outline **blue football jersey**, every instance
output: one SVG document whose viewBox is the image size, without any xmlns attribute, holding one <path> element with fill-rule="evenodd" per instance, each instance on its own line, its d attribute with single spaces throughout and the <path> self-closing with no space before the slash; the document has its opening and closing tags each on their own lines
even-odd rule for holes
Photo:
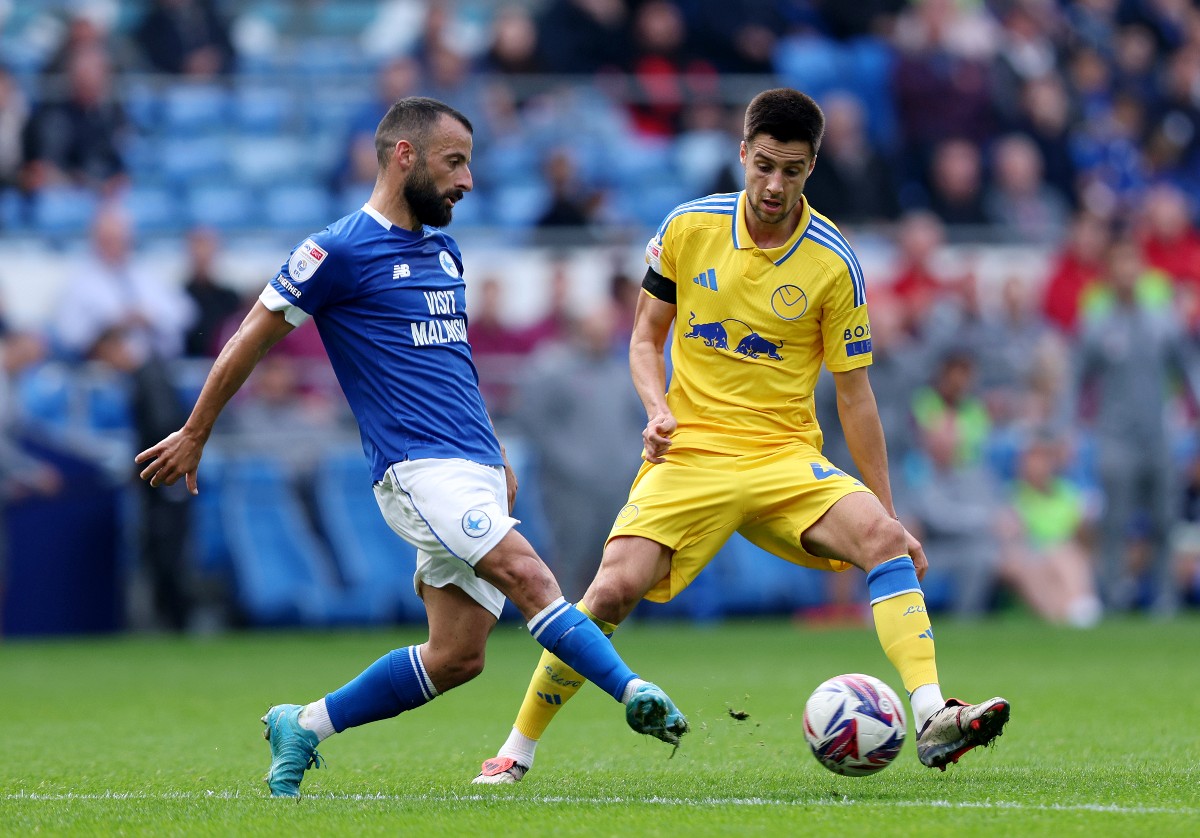
<svg viewBox="0 0 1200 838">
<path fill-rule="evenodd" d="M 312 316 L 358 426 L 374 480 L 381 480 L 390 463 L 423 458 L 461 458 L 487 465 L 502 465 L 503 459 L 481 395 L 469 345 L 461 255 L 453 238 L 432 227 L 416 232 L 395 226 L 366 206 L 300 243 L 260 298 L 273 311 L 293 306 Z"/>
</svg>

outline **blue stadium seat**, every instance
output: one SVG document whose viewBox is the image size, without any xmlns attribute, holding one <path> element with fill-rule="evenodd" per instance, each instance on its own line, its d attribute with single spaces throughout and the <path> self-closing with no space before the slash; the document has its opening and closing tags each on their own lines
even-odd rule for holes
<svg viewBox="0 0 1200 838">
<path fill-rule="evenodd" d="M 170 182 L 184 185 L 205 180 L 209 181 L 226 177 L 229 170 L 229 159 L 228 140 L 218 136 L 190 138 L 164 137 L 161 141 L 158 164 L 163 177 Z"/>
<path fill-rule="evenodd" d="M 8 231 L 19 230 L 26 225 L 26 207 L 25 200 L 17 190 L 12 188 L 0 189 L 0 230 Z"/>
<path fill-rule="evenodd" d="M 33 227 L 39 232 L 49 236 L 78 236 L 86 231 L 95 215 L 98 202 L 96 194 L 89 190 L 67 187 L 49 187 L 41 191 L 35 196 L 33 204 Z"/>
<path fill-rule="evenodd" d="M 188 219 L 188 215 L 179 191 L 170 190 L 164 187 L 135 185 L 123 196 L 122 204 L 129 213 L 138 232 L 176 232 L 183 229 Z"/>
<path fill-rule="evenodd" d="M 180 83 L 164 89 L 161 97 L 162 127 L 166 133 L 180 137 L 219 133 L 225 130 L 230 116 L 230 95 L 223 87 L 213 84 Z"/>
<path fill-rule="evenodd" d="M 297 137 L 272 136 L 243 138 L 234 141 L 230 149 L 230 161 L 236 177 L 240 183 L 247 185 L 269 185 L 277 183 L 310 181 L 317 173 L 306 156 L 303 142 Z"/>
<path fill-rule="evenodd" d="M 189 193 L 187 202 L 188 216 L 192 224 L 211 227 L 221 230 L 230 230 L 259 222 L 256 205 L 253 194 L 249 191 L 238 186 L 228 185 L 199 186 Z"/>
<path fill-rule="evenodd" d="M 413 586 L 417 550 L 390 529 L 380 513 L 372 489 L 369 469 L 360 449 L 332 452 L 323 458 L 318 468 L 316 483 L 316 501 L 322 526 L 331 543 L 337 563 L 348 586 L 376 591 L 386 599 L 389 611 L 396 619 L 418 623 L 425 619 L 424 607 Z"/>
<path fill-rule="evenodd" d="M 274 84 L 255 83 L 257 84 L 243 84 L 237 89 L 233 103 L 233 124 L 240 133 L 252 135 L 277 135 L 284 131 L 295 116 L 295 104 L 289 88 Z"/>
<path fill-rule="evenodd" d="M 521 183 L 500 187 L 492 190 L 490 204 L 490 219 L 493 224 L 506 229 L 525 229 L 531 227 L 547 207 L 550 199 L 550 192 L 543 183 Z"/>
<path fill-rule="evenodd" d="M 299 236 L 320 229 L 330 222 L 332 211 L 331 197 L 326 189 L 313 185 L 284 185 L 266 190 L 263 202 L 263 220 L 268 227 Z"/>
<path fill-rule="evenodd" d="M 342 590 L 335 577 L 331 559 L 314 532 L 302 504 L 279 463 L 264 457 L 235 457 L 226 462 L 220 502 L 221 516 L 225 523 L 236 584 L 236 599 L 248 620 L 255 625 L 336 624 L 375 624 L 390 617 L 386 600 L 375 591 Z"/>
</svg>

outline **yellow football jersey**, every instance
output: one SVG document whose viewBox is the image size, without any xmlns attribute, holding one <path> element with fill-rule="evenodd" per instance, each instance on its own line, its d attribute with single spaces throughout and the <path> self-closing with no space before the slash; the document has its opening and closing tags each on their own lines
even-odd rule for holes
<svg viewBox="0 0 1200 838">
<path fill-rule="evenodd" d="M 680 205 L 667 216 L 647 246 L 646 259 L 652 270 L 675 283 L 677 311 L 671 347 L 672 372 L 667 402 L 679 423 L 672 446 L 726 453 L 741 453 L 803 441 L 820 450 L 823 440 L 814 414 L 813 393 L 822 362 L 832 371 L 844 371 L 871 364 L 871 341 L 863 272 L 851 248 L 833 224 L 806 204 L 795 234 L 781 247 L 760 250 L 751 239 L 745 220 L 747 196 L 744 192 L 713 195 Z"/>
</svg>

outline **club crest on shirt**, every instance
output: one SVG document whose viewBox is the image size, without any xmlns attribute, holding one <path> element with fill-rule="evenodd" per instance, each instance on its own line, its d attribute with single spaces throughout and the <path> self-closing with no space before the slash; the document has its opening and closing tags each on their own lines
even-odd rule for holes
<svg viewBox="0 0 1200 838">
<path fill-rule="evenodd" d="M 439 262 L 444 271 L 450 276 L 457 279 L 460 275 L 458 267 L 449 251 L 444 250 L 439 253 Z"/>
<path fill-rule="evenodd" d="M 293 252 L 290 258 L 288 272 L 292 280 L 297 283 L 301 283 L 311 278 L 323 263 L 327 255 L 326 251 L 318 245 L 310 238 L 301 243 Z"/>
<path fill-rule="evenodd" d="M 796 320 L 803 316 L 807 310 L 808 300 L 804 291 L 798 286 L 791 284 L 784 284 L 775 289 L 771 298 L 772 311 L 783 320 Z"/>
<path fill-rule="evenodd" d="M 474 538 L 481 538 L 491 530 L 492 522 L 488 514 L 482 510 L 477 508 L 472 508 L 463 515 L 461 523 L 464 533 L 468 536 Z"/>
</svg>

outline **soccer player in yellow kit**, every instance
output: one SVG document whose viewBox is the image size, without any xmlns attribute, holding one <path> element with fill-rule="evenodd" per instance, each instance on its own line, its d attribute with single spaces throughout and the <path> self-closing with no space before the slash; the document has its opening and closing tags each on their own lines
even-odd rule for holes
<svg viewBox="0 0 1200 838">
<path fill-rule="evenodd" d="M 745 170 L 745 190 L 684 203 L 669 214 L 647 246 L 647 266 L 630 346 L 631 375 L 649 417 L 643 436 L 645 461 L 610 532 L 599 569 L 579 608 L 610 635 L 642 598 L 665 603 L 689 585 L 734 531 L 784 560 L 838 573 L 855 566 L 866 573 L 877 635 L 910 696 L 919 757 L 924 765 L 943 769 L 973 747 L 990 744 L 1009 718 L 1009 702 L 998 697 L 974 706 L 942 696 L 936 670 L 933 635 L 919 582 L 928 565 L 921 545 L 903 526 L 894 512 L 883 432 L 867 371 L 873 357 L 863 272 L 851 248 L 832 223 L 811 208 L 801 193 L 815 163 L 824 127 L 823 113 L 810 97 L 793 89 L 761 92 L 748 106 L 740 158 Z M 511 734 L 495 758 L 486 761 L 475 783 L 516 783 L 531 768 L 537 742 L 563 703 L 578 691 L 584 679 L 547 651 L 536 669 Z M 839 418 L 862 482 L 841 471 L 821 455 L 822 434 L 814 415 L 813 392 L 822 361 L 834 375 Z M 663 351 L 674 322 L 672 378 L 668 394 Z"/>
</svg>

